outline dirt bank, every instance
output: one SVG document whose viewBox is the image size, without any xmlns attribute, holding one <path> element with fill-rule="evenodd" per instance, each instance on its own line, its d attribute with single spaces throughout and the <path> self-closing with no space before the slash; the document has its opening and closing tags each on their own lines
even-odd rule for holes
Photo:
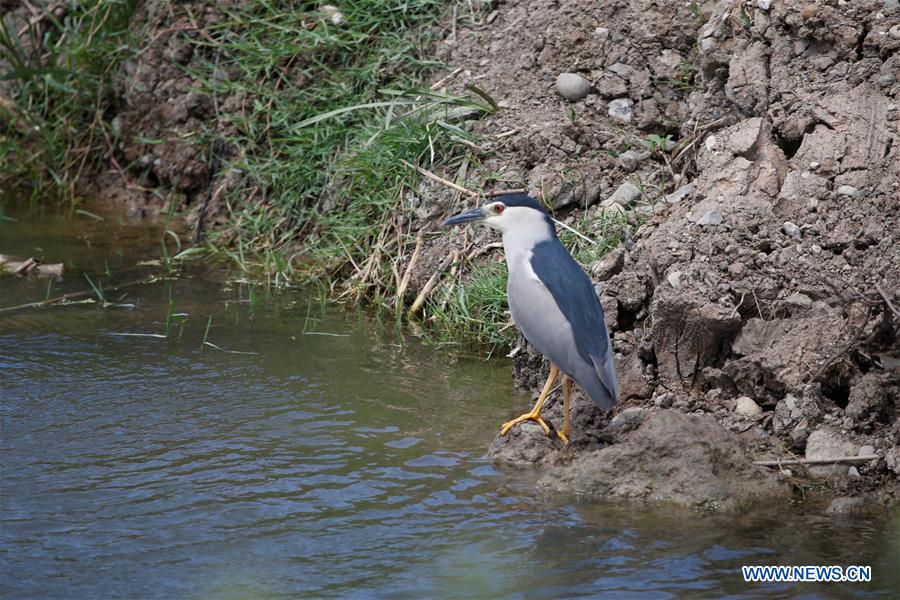
<svg viewBox="0 0 900 600">
<path fill-rule="evenodd" d="M 577 410 L 576 427 L 582 435 L 567 450 L 528 431 L 495 442 L 493 455 L 506 462 L 569 464 L 548 473 L 549 487 L 598 495 L 664 497 L 690 504 L 740 493 L 728 480 L 736 472 L 749 481 L 767 471 L 772 482 L 787 477 L 796 488 L 825 482 L 833 494 L 879 493 L 886 501 L 896 495 L 900 461 L 898 329 L 900 322 L 900 145 L 898 137 L 900 14 L 895 2 L 723 2 L 702 4 L 697 14 L 679 3 L 611 2 L 588 7 L 579 2 L 501 2 L 489 27 L 446 41 L 446 56 L 509 108 L 483 127 L 488 134 L 519 130 L 495 169 L 521 173 L 526 189 L 557 207 L 599 216 L 611 202 L 604 202 L 627 180 L 643 187 L 631 220 L 645 216 L 627 242 L 604 262 L 592 265 L 612 330 L 624 409 L 640 407 L 649 420 L 628 439 L 601 433 L 605 418 L 586 407 Z M 721 465 L 719 450 L 686 442 L 684 464 L 667 465 L 673 449 L 664 440 L 681 432 L 684 440 L 705 436 L 730 457 L 737 446 L 751 459 L 811 459 L 874 453 L 879 458 L 834 468 L 789 466 L 781 473 L 748 463 Z M 538 389 L 543 372 L 541 359 L 526 351 L 516 355 L 517 380 L 527 389 Z M 555 83 L 562 72 L 574 72 L 590 83 L 588 95 L 572 103 L 561 98 Z M 713 472 L 723 496 L 698 483 L 696 495 L 670 493 L 659 481 L 678 487 Z M 632 141 L 670 134 L 675 148 L 650 154 Z M 691 415 L 689 421 L 661 417 L 672 409 Z M 637 149 L 637 164 L 622 153 Z M 659 469 L 630 469 L 642 463 Z"/>
</svg>

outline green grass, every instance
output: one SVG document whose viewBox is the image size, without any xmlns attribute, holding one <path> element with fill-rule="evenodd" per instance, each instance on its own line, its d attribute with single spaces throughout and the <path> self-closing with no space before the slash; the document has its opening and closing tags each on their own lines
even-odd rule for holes
<svg viewBox="0 0 900 600">
<path fill-rule="evenodd" d="M 268 280 L 297 281 L 316 279 L 350 281 L 337 292 L 351 291 L 353 297 L 386 298 L 395 286 L 391 271 L 397 256 L 403 255 L 412 239 L 395 215 L 404 211 L 404 199 L 422 178 L 402 161 L 430 168 L 455 168 L 465 159 L 474 140 L 452 116 L 461 108 L 484 114 L 495 108 L 476 91 L 459 97 L 430 91 L 421 84 L 441 66 L 425 57 L 443 33 L 435 28 L 451 4 L 442 0 L 356 0 L 339 4 L 344 20 L 337 26 L 315 9 L 316 3 L 256 3 L 251 9 L 229 12 L 225 20 L 195 42 L 209 58 L 205 70 L 194 74 L 216 99 L 244 98 L 241 110 L 223 111 L 223 119 L 232 122 L 237 133 L 223 140 L 232 153 L 225 167 L 240 172 L 240 185 L 225 192 L 232 226 L 210 239 L 216 247 L 237 245 L 261 256 Z"/>
<path fill-rule="evenodd" d="M 69 10 L 62 20 L 47 10 L 42 19 L 26 28 L 22 37 L 10 16 L 6 14 L 0 21 L 0 58 L 10 66 L 0 77 L 9 82 L 10 98 L 0 98 L 0 120 L 11 125 L 0 130 L 0 181 L 4 190 L 27 181 L 33 199 L 51 197 L 74 201 L 78 180 L 102 164 L 111 129 L 106 115 L 116 102 L 112 84 L 114 70 L 129 51 L 130 35 L 126 27 L 136 5 L 135 0 L 84 0 L 68 4 Z"/>
</svg>

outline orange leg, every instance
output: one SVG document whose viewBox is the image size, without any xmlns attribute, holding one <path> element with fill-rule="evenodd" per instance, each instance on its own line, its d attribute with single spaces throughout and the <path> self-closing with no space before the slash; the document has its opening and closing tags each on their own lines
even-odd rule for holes
<svg viewBox="0 0 900 600">
<path fill-rule="evenodd" d="M 545 433 L 549 435 L 550 429 L 549 427 L 540 416 L 541 409 L 560 371 L 556 366 L 551 363 L 550 373 L 541 393 L 536 403 L 531 411 L 520 416 L 503 424 L 500 431 L 500 435 L 505 435 L 509 429 L 518 423 L 531 420 L 537 422 L 543 429 Z"/>
<path fill-rule="evenodd" d="M 570 398 L 572 385 L 572 381 L 568 376 L 564 376 L 563 386 L 564 412 L 563 426 L 561 431 L 556 433 L 565 444 L 569 444 L 570 422 L 570 417 L 569 413 L 570 407 Z"/>
</svg>

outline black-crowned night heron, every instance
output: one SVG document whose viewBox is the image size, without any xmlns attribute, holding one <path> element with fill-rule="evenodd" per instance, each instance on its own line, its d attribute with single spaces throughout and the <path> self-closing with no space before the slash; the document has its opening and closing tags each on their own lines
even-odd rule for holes
<svg viewBox="0 0 900 600">
<path fill-rule="evenodd" d="M 507 288 L 508 302 L 513 319 L 529 342 L 551 361 L 550 374 L 536 403 L 531 411 L 505 423 L 500 430 L 502 435 L 519 422 L 531 420 L 537 422 L 549 435 L 550 429 L 541 417 L 541 409 L 559 373 L 563 372 L 564 423 L 558 435 L 567 444 L 570 431 L 569 406 L 572 379 L 576 382 L 601 409 L 608 410 L 616 403 L 617 387 L 612 351 L 601 305 L 589 278 L 558 239 L 552 220 L 537 201 L 524 194 L 511 194 L 445 220 L 444 226 L 473 222 L 480 222 L 501 232 L 509 275 Z"/>
</svg>

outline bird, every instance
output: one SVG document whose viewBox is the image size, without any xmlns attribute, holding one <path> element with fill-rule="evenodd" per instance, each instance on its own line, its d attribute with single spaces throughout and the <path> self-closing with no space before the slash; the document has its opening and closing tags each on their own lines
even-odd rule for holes
<svg viewBox="0 0 900 600">
<path fill-rule="evenodd" d="M 538 201 L 523 193 L 511 193 L 451 217 L 442 224 L 447 227 L 469 223 L 483 224 L 502 233 L 502 241 L 508 272 L 507 299 L 512 318 L 530 344 L 550 360 L 550 373 L 532 410 L 503 424 L 499 434 L 504 435 L 517 424 L 533 420 L 550 436 L 550 428 L 541 416 L 541 410 L 556 380 L 562 372 L 564 408 L 563 426 L 556 433 L 564 443 L 568 444 L 570 433 L 569 406 L 572 382 L 577 383 L 591 400 L 603 410 L 610 410 L 616 403 L 618 390 L 612 349 L 602 307 L 589 277 L 559 240 L 552 219 Z"/>
</svg>

